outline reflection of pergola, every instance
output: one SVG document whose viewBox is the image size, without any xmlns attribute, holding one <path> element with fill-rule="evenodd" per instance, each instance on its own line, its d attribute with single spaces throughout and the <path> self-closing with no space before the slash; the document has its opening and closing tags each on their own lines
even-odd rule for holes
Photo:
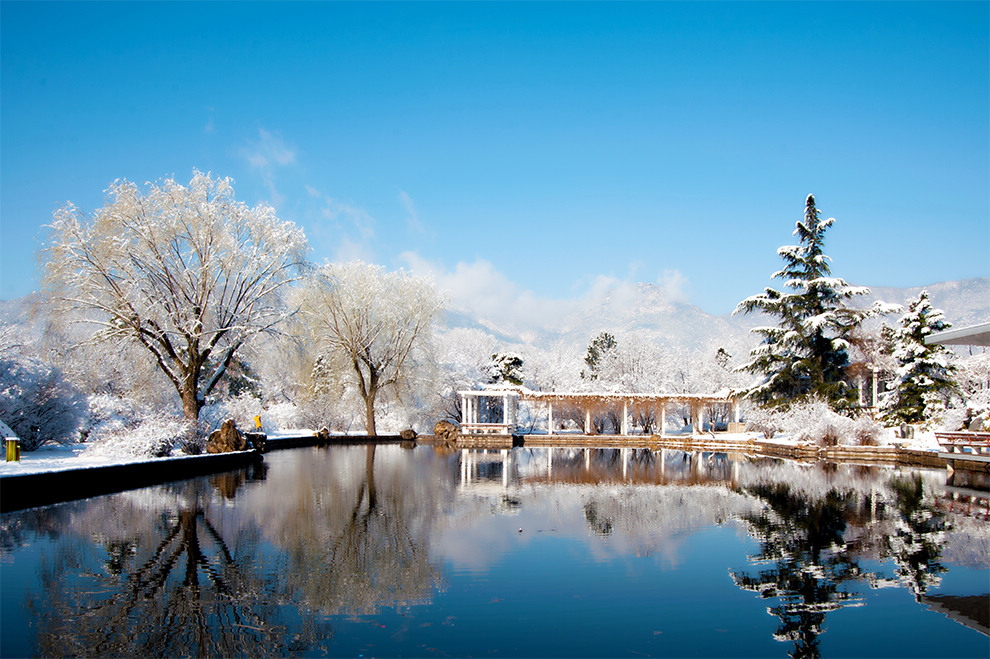
<svg viewBox="0 0 990 659">
<path fill-rule="evenodd" d="M 491 434 L 508 435 L 516 433 L 516 407 L 521 400 L 538 404 L 545 403 L 547 408 L 547 434 L 554 434 L 554 404 L 584 410 L 584 434 L 593 435 L 592 413 L 597 410 L 622 405 L 620 435 L 629 435 L 629 409 L 652 409 L 659 412 L 659 427 L 661 436 L 665 425 L 667 406 L 672 405 L 686 405 L 690 408 L 693 428 L 696 433 L 702 430 L 705 410 L 714 404 L 731 405 L 733 422 L 739 422 L 739 410 L 737 398 L 729 390 L 713 394 L 665 394 L 580 392 L 552 392 L 532 391 L 525 388 L 491 389 L 459 392 L 462 402 L 462 418 L 461 431 L 466 434 Z M 481 409 L 491 407 L 490 401 L 501 399 L 502 411 L 501 422 L 481 422 Z"/>
</svg>

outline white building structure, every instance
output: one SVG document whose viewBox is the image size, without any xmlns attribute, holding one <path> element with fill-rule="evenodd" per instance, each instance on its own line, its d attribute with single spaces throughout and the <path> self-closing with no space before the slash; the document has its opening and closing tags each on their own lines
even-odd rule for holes
<svg viewBox="0 0 990 659">
<path fill-rule="evenodd" d="M 547 434 L 554 435 L 556 428 L 553 406 L 576 408 L 584 411 L 584 434 L 593 435 L 592 413 L 607 407 L 621 407 L 619 435 L 630 435 L 630 410 L 638 408 L 651 408 L 658 412 L 660 435 L 665 427 L 667 406 L 674 404 L 689 406 L 694 434 L 704 430 L 706 410 L 716 404 L 730 405 L 732 422 L 738 425 L 740 417 L 738 400 L 730 390 L 713 394 L 655 394 L 633 393 L 541 392 L 520 387 L 466 391 L 460 391 L 462 410 L 461 432 L 465 434 L 517 435 L 517 410 L 519 402 L 524 401 L 544 405 L 547 411 Z"/>
</svg>

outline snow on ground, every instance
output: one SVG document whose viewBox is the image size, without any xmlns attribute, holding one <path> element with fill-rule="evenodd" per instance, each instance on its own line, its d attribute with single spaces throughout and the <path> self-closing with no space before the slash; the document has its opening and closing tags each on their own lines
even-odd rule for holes
<svg viewBox="0 0 990 659">
<path fill-rule="evenodd" d="M 0 461 L 0 476 L 6 476 L 60 471 L 64 470 L 121 464 L 128 462 L 141 462 L 147 458 L 120 459 L 120 458 L 83 456 L 81 455 L 90 445 L 79 443 L 67 445 L 45 445 L 34 451 L 28 452 L 22 451 L 20 461 L 10 462 Z"/>
<path fill-rule="evenodd" d="M 165 460 L 169 458 L 153 458 L 138 456 L 129 457 L 118 455 L 97 455 L 83 453 L 93 445 L 85 443 L 78 443 L 67 445 L 45 445 L 34 451 L 28 452 L 22 451 L 20 461 L 5 462 L 5 451 L 0 457 L 0 477 L 24 474 L 30 474 L 142 462 L 154 460 Z M 313 435 L 313 431 L 308 429 L 285 430 L 270 434 L 267 440 L 275 442 L 290 438 Z M 182 457 L 181 452 L 177 451 L 171 457 Z"/>
</svg>

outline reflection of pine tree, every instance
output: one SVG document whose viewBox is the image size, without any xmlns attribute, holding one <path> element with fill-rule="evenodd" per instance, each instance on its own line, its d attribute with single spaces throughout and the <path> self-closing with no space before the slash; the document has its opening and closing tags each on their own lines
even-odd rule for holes
<svg viewBox="0 0 990 659">
<path fill-rule="evenodd" d="M 831 490 L 820 500 L 814 501 L 793 492 L 785 483 L 749 488 L 748 492 L 764 500 L 767 505 L 761 513 L 744 516 L 753 534 L 761 543 L 761 552 L 750 560 L 754 563 L 769 566 L 755 575 L 732 572 L 733 579 L 740 588 L 757 592 L 764 598 L 777 598 L 779 605 L 769 608 L 769 612 L 780 619 L 780 624 L 774 636 L 777 640 L 794 642 L 791 657 L 819 657 L 819 639 L 827 613 L 858 601 L 854 593 L 839 589 L 843 583 L 860 575 L 859 567 L 847 554 L 843 540 L 845 527 L 844 512 L 851 495 Z"/>
<path fill-rule="evenodd" d="M 943 513 L 925 504 L 922 478 L 916 474 L 912 480 L 893 479 L 890 484 L 896 496 L 896 508 L 899 514 L 895 533 L 886 538 L 886 549 L 896 562 L 898 580 L 909 588 L 917 600 L 930 588 L 937 586 L 941 580 L 940 575 L 947 570 L 939 561 L 942 543 L 949 528 Z"/>
</svg>

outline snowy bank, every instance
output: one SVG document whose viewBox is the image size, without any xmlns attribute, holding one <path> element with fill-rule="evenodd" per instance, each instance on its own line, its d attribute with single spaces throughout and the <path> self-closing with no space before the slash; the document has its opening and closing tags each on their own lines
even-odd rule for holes
<svg viewBox="0 0 990 659">
<path fill-rule="evenodd" d="M 262 461 L 261 454 L 254 450 L 223 453 L 136 460 L 113 464 L 74 463 L 70 457 L 59 465 L 64 468 L 52 468 L 46 471 L 40 470 L 17 473 L 7 470 L 0 479 L 0 512 L 5 512 L 105 494 L 240 468 Z"/>
</svg>

